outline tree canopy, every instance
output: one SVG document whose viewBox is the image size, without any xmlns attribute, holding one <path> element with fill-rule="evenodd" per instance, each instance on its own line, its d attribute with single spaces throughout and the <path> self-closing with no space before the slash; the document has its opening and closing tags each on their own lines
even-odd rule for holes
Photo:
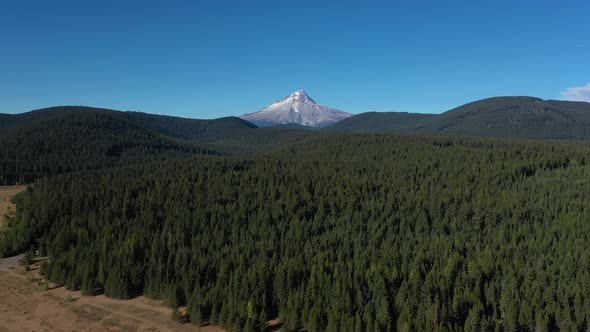
<svg viewBox="0 0 590 332">
<path fill-rule="evenodd" d="M 186 305 L 190 321 L 220 324 L 232 330 L 264 330 L 269 319 L 280 318 L 286 330 L 333 331 L 482 331 L 587 330 L 590 311 L 590 254 L 587 249 L 589 238 L 590 148 L 587 144 L 459 138 L 337 134 L 320 136 L 265 154 L 248 157 L 191 156 L 60 175 L 43 180 L 15 198 L 18 210 L 5 237 L 0 242 L 0 254 L 9 255 L 34 247 L 52 257 L 44 271 L 51 280 L 90 294 L 103 291 L 109 297 L 126 298 L 141 294 L 162 299 L 171 307 Z"/>
</svg>

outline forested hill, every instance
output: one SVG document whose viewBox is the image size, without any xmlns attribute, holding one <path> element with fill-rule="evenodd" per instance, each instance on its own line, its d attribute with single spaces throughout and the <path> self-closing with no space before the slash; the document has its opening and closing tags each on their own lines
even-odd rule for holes
<svg viewBox="0 0 590 332">
<path fill-rule="evenodd" d="M 174 141 L 141 125 L 128 120 L 118 112 L 107 110 L 91 108 L 63 107 L 36 111 L 19 115 L 9 116 L 2 120 L 0 135 L 0 184 L 31 183 L 45 176 L 81 170 L 86 170 L 119 165 L 139 160 L 149 159 L 157 155 L 195 154 L 210 153 L 207 149 Z"/>
<path fill-rule="evenodd" d="M 376 132 L 481 136 L 512 138 L 558 139 L 590 139 L 590 103 L 580 102 L 547 100 L 531 97 L 495 97 L 469 103 L 439 115 L 433 115 L 405 113 L 365 113 L 354 116 L 333 125 L 328 129 L 336 131 Z"/>
<path fill-rule="evenodd" d="M 61 106 L 37 110 L 20 114 L 0 114 L 0 128 L 37 124 L 50 120 L 58 118 L 62 118 L 83 113 L 98 113 L 107 114 L 120 117 L 138 125 L 148 128 L 154 131 L 167 136 L 186 139 L 212 139 L 234 135 L 238 132 L 245 131 L 256 128 L 256 126 L 248 122 L 236 117 L 227 117 L 209 120 L 193 119 L 162 115 L 151 114 L 138 112 L 125 112 L 107 109 L 97 108 L 82 106 Z"/>
<path fill-rule="evenodd" d="M 280 317 L 285 331 L 459 331 L 585 331 L 590 321 L 590 253 L 588 249 L 590 210 L 587 206 L 590 185 L 589 146 L 585 144 L 474 139 L 349 135 L 320 136 L 271 153 L 248 158 L 201 156 L 146 163 L 76 175 L 63 175 L 44 180 L 16 198 L 18 209 L 0 246 L 0 256 L 35 249 L 52 258 L 41 270 L 49 279 L 87 294 L 104 292 L 107 296 L 124 298 L 140 293 L 163 299 L 171 307 L 187 305 L 188 318 L 194 322 L 220 324 L 233 331 L 265 330 L 267 320 Z"/>
<path fill-rule="evenodd" d="M 123 112 L 105 109 L 73 106 L 43 109 L 16 115 L 0 114 L 0 184 L 31 183 L 42 177 L 75 171 L 102 168 L 142 161 L 165 158 L 181 155 L 233 153 L 243 151 L 255 151 L 274 146 L 274 144 L 296 140 L 311 134 L 286 129 L 282 130 L 276 129 L 260 130 L 250 123 L 235 117 L 231 117 L 211 120 L 197 120 L 132 112 Z"/>
</svg>

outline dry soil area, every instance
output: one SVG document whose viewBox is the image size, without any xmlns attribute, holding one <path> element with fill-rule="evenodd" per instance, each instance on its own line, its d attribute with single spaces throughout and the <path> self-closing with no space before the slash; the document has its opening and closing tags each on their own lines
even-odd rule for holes
<svg viewBox="0 0 590 332">
<path fill-rule="evenodd" d="M 171 320 L 171 309 L 162 306 L 160 302 L 151 300 L 144 297 L 139 297 L 129 300 L 121 300 L 111 299 L 104 296 L 81 296 L 80 292 L 70 291 L 49 282 L 49 290 L 44 290 L 42 280 L 38 273 L 40 261 L 31 265 L 31 270 L 27 271 L 18 263 L 16 258 L 7 258 L 0 260 L 0 332 L 7 331 L 185 331 L 204 331 L 211 332 L 224 331 L 220 328 L 212 326 L 198 328 L 196 325 L 179 323 Z"/>
</svg>

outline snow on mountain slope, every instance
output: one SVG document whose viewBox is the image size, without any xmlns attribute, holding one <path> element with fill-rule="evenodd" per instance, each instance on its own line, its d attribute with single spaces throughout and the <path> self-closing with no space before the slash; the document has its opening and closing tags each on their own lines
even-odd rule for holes
<svg viewBox="0 0 590 332">
<path fill-rule="evenodd" d="M 285 124 L 296 124 L 313 127 L 323 127 L 337 122 L 352 115 L 349 113 L 327 107 L 317 103 L 306 94 L 302 89 L 291 94 L 284 99 L 276 102 L 255 113 L 245 114 L 239 117 L 260 126 L 269 126 Z"/>
</svg>

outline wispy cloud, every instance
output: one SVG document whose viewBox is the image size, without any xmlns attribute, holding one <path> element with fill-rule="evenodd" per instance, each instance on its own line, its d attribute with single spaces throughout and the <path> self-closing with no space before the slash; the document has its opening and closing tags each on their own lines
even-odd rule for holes
<svg viewBox="0 0 590 332">
<path fill-rule="evenodd" d="M 561 99 L 565 100 L 576 101 L 583 101 L 590 102 L 590 82 L 584 86 L 580 87 L 572 87 L 566 89 L 568 90 L 561 92 Z"/>
</svg>

